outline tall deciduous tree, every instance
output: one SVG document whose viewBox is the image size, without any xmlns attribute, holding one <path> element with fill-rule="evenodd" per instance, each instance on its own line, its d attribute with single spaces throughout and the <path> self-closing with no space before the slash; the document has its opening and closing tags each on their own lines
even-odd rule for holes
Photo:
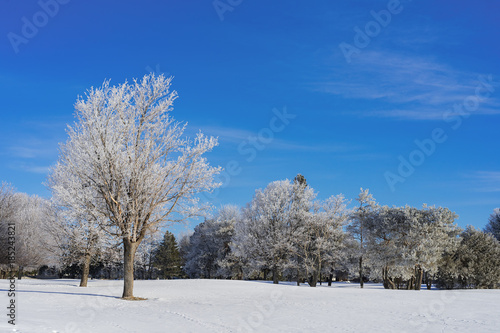
<svg viewBox="0 0 500 333">
<path fill-rule="evenodd" d="M 233 255 L 230 248 L 230 244 L 234 231 L 234 225 L 240 218 L 240 212 L 238 207 L 227 205 L 220 208 L 215 215 L 196 226 L 193 234 L 190 238 L 184 271 L 191 277 L 216 278 L 227 278 L 233 276 L 233 270 L 236 276 L 240 270 L 239 265 L 238 258 Z"/>
<path fill-rule="evenodd" d="M 65 247 L 66 253 L 66 259 L 70 259 L 71 262 L 78 262 L 81 266 L 81 276 L 80 287 L 87 287 L 91 261 L 92 257 L 96 255 L 97 251 L 101 248 L 101 244 L 103 240 L 103 236 L 101 230 L 96 225 L 95 221 L 89 220 L 82 217 L 74 220 L 68 221 L 63 230 L 67 233 L 67 242 Z"/>
<path fill-rule="evenodd" d="M 440 267 L 437 279 L 437 286 L 448 289 L 461 288 L 474 288 L 489 289 L 500 288 L 500 242 L 490 234 L 478 230 L 469 225 L 464 232 L 460 235 L 460 242 L 457 247 L 446 254 Z"/>
<path fill-rule="evenodd" d="M 108 219 L 95 208 L 99 205 L 97 192 L 87 183 L 81 185 L 77 175 L 68 173 L 68 169 L 58 165 L 52 169 L 47 182 L 52 191 L 52 200 L 54 204 L 58 208 L 60 219 L 56 225 L 52 226 L 51 230 L 51 234 L 60 239 L 60 246 L 64 254 L 63 265 L 69 265 L 78 264 L 81 268 L 81 276 L 80 287 L 87 287 L 88 278 L 90 270 L 91 260 L 107 241 L 104 231 L 100 224 L 104 223 Z M 79 192 L 76 188 L 81 187 Z"/>
<path fill-rule="evenodd" d="M 270 270 L 273 275 L 273 283 L 277 284 L 279 280 L 279 273 L 290 265 L 290 258 L 295 251 L 293 239 L 294 234 L 291 229 L 291 221 L 297 218 L 299 206 L 294 198 L 300 192 L 294 191 L 297 185 L 287 180 L 271 182 L 264 190 L 260 189 L 256 191 L 253 199 L 243 211 L 243 218 L 235 226 L 235 234 L 233 238 L 232 247 L 233 252 L 249 264 L 252 268 Z M 302 195 L 311 199 L 315 196 L 312 189 L 304 187 Z"/>
<path fill-rule="evenodd" d="M 54 216 L 51 202 L 38 196 L 30 196 L 24 193 L 14 193 L 10 198 L 10 209 L 9 215 L 2 223 L 2 229 L 8 230 L 5 222 L 13 223 L 15 230 L 14 240 L 11 246 L 15 251 L 15 263 L 18 268 L 19 279 L 21 278 L 25 267 L 35 268 L 43 264 L 50 264 L 52 259 L 52 254 L 49 247 L 51 240 L 45 226 L 53 222 Z"/>
<path fill-rule="evenodd" d="M 421 209 L 407 206 L 403 207 L 390 207 L 384 206 L 378 210 L 371 221 L 367 226 L 369 245 L 369 252 L 372 259 L 374 271 L 378 271 L 384 282 L 384 287 L 390 289 L 400 288 L 420 290 L 424 271 L 433 274 L 437 272 L 439 263 L 445 250 L 452 247 L 460 231 L 460 229 L 453 223 L 457 215 L 446 208 L 425 206 Z"/>
<path fill-rule="evenodd" d="M 134 258 L 137 248 L 147 234 L 156 232 L 161 224 L 168 221 L 177 222 L 189 216 L 197 215 L 204 207 L 197 205 L 197 194 L 218 187 L 213 178 L 221 169 L 211 167 L 203 155 L 217 146 L 217 139 L 199 133 L 193 141 L 183 137 L 185 126 L 175 121 L 170 115 L 177 93 L 170 90 L 171 78 L 150 74 L 132 83 L 126 82 L 117 86 L 110 86 L 106 80 L 101 87 L 89 89 L 85 97 L 79 97 L 75 105 L 77 119 L 74 125 L 68 127 L 68 141 L 61 146 L 59 161 L 51 173 L 59 173 L 66 176 L 67 182 L 53 182 L 51 186 L 68 208 L 84 211 L 89 210 L 100 217 L 99 226 L 122 241 L 124 252 L 124 281 L 123 298 L 133 298 Z"/>
<path fill-rule="evenodd" d="M 347 208 L 345 199 L 342 194 L 337 196 L 333 196 L 323 201 L 314 202 L 313 206 L 304 223 L 299 230 L 295 239 L 298 249 L 298 253 L 301 258 L 307 273 L 308 282 L 311 287 L 316 287 L 320 275 L 322 271 L 327 264 L 332 268 L 340 259 L 340 255 L 343 245 L 344 235 L 343 228 L 349 217 L 350 212 Z"/>
<path fill-rule="evenodd" d="M 9 255 L 8 251 L 9 247 L 8 243 L 9 237 L 9 223 L 15 222 L 14 219 L 15 207 L 14 196 L 15 192 L 13 187 L 9 183 L 3 182 L 0 185 L 0 264 L 5 264 L 5 265 L 9 263 Z M 3 276 L 6 273 L 2 273 Z"/>
<path fill-rule="evenodd" d="M 304 231 L 304 227 L 310 217 L 314 193 L 308 185 L 306 179 L 302 174 L 298 174 L 293 181 L 293 199 L 294 213 L 288 223 L 288 237 L 292 243 L 294 250 L 290 257 L 288 266 L 291 266 L 293 271 L 295 271 L 295 275 L 297 286 L 299 286 L 302 280 L 307 277 L 308 272 L 304 268 L 304 251 L 303 243 L 299 240 L 301 236 L 305 236 Z"/>
<path fill-rule="evenodd" d="M 372 214 L 378 207 L 373 197 L 369 192 L 369 188 L 364 190 L 361 187 L 361 191 L 356 199 L 359 204 L 352 214 L 350 223 L 347 228 L 347 230 L 353 238 L 358 241 L 359 247 L 356 256 L 358 259 L 358 270 L 360 282 L 360 287 L 363 288 L 364 284 L 364 272 L 365 264 L 364 260 L 366 251 L 367 237 L 367 225 L 372 218 Z"/>
</svg>

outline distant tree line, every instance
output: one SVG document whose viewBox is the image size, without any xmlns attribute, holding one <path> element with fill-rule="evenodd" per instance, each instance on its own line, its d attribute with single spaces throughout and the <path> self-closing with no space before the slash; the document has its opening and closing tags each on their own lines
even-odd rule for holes
<svg viewBox="0 0 500 333">
<path fill-rule="evenodd" d="M 455 224 L 456 214 L 444 207 L 391 207 L 378 205 L 368 190 L 361 189 L 355 208 L 348 208 L 348 203 L 342 195 L 334 196 L 322 201 L 316 199 L 316 193 L 306 182 L 303 176 L 299 175 L 292 181 L 287 180 L 271 182 L 265 189 L 257 190 L 252 201 L 243 208 L 224 206 L 215 215 L 196 226 L 194 233 L 181 239 L 183 246 L 184 271 L 190 278 L 253 279 L 272 279 L 274 284 L 283 279 L 300 283 L 307 282 L 312 288 L 322 281 L 331 283 L 334 277 L 359 281 L 362 288 L 365 281 L 381 281 L 386 289 L 408 289 L 419 290 L 424 283 L 429 289 L 433 283 L 442 288 L 500 288 L 500 246 L 499 239 L 500 209 L 495 209 L 484 232 L 470 227 L 464 231 Z"/>
<path fill-rule="evenodd" d="M 318 200 L 316 193 L 301 174 L 293 180 L 272 181 L 266 188 L 257 190 L 252 200 L 244 207 L 224 206 L 196 226 L 193 233 L 177 238 L 167 230 L 160 239 L 156 236 L 146 237 L 136 252 L 134 277 L 138 279 L 212 278 L 223 279 L 268 279 L 276 283 L 285 280 L 306 283 L 312 287 L 323 282 L 330 284 L 335 280 L 359 281 L 361 288 L 366 281 L 382 282 L 386 289 L 419 289 L 424 285 L 448 289 L 461 288 L 500 288 L 500 209 L 494 209 L 484 232 L 469 226 L 463 231 L 455 224 L 456 214 L 443 207 L 391 207 L 379 205 L 367 190 L 362 189 L 351 208 L 343 195 L 332 196 L 324 200 Z M 88 278 L 124 279 L 122 244 L 89 224 L 69 220 L 60 209 L 49 200 L 16 192 L 10 184 L 2 183 L 0 190 L 0 277 L 7 278 L 8 265 L 6 227 L 9 222 L 16 223 L 16 274 L 20 277 L 24 274 L 51 277 L 81 278 L 81 285 L 86 286 Z"/>
</svg>

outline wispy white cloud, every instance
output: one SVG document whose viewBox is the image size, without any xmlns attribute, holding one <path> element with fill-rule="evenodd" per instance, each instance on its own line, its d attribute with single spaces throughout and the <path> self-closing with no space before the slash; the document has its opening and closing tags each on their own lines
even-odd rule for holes
<svg viewBox="0 0 500 333">
<path fill-rule="evenodd" d="M 222 141 L 232 143 L 239 143 L 246 139 L 250 136 L 255 136 L 255 133 L 248 130 L 236 128 L 232 128 L 219 126 L 192 126 L 192 128 L 197 128 L 203 132 L 204 134 L 219 137 L 219 141 Z"/>
<path fill-rule="evenodd" d="M 15 146 L 11 146 L 13 147 L 9 147 L 9 150 L 12 155 L 16 157 L 25 158 L 29 159 L 41 157 L 45 157 L 53 155 L 57 153 L 57 149 L 50 149 L 38 147 L 37 148 L 31 147 Z"/>
<path fill-rule="evenodd" d="M 477 171 L 472 174 L 465 176 L 470 179 L 474 182 L 474 187 L 476 191 L 481 192 L 500 192 L 500 171 Z"/>
<path fill-rule="evenodd" d="M 27 166 L 23 167 L 23 171 L 24 170 L 31 173 L 42 174 L 46 174 L 49 172 L 50 168 L 49 166 Z"/>
<path fill-rule="evenodd" d="M 431 58 L 427 57 L 399 54 L 387 51 L 372 51 L 364 50 L 355 63 L 348 66 L 337 64 L 331 67 L 330 75 L 324 76 L 319 80 L 310 84 L 310 89 L 321 92 L 335 95 L 348 99 L 355 99 L 374 102 L 373 110 L 365 110 L 350 112 L 361 116 L 376 117 L 386 117 L 403 119 L 426 120 L 442 119 L 444 113 L 456 103 L 461 103 L 469 96 L 474 96 L 476 87 L 480 84 L 478 78 L 480 74 L 487 75 L 491 73 L 474 73 L 458 70 Z M 500 114 L 499 102 L 500 88 L 496 83 L 495 91 L 490 98 L 481 100 L 479 107 L 475 114 Z M 493 81 L 499 82 L 494 76 Z"/>
<path fill-rule="evenodd" d="M 266 145 L 266 149 L 271 149 L 295 151 L 299 152 L 299 151 L 322 152 L 328 153 L 341 152 L 358 151 L 364 147 L 346 143 L 338 143 L 326 145 L 314 145 L 301 143 L 276 138 Z M 238 145 L 245 142 L 248 142 L 251 137 L 258 137 L 259 131 L 256 132 L 244 129 L 215 126 L 200 126 L 199 128 L 204 134 L 218 137 L 220 144 L 229 143 Z"/>
<path fill-rule="evenodd" d="M 21 170 L 28 173 L 41 174 L 48 174 L 49 170 L 50 170 L 50 166 L 40 165 L 35 164 L 37 163 L 27 163 L 23 161 L 12 161 L 6 166 L 12 169 L 17 170 Z"/>
</svg>

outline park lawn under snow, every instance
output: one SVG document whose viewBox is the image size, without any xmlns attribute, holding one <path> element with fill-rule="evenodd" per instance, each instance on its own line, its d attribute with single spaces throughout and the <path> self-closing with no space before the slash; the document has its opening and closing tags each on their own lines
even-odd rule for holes
<svg viewBox="0 0 500 333">
<path fill-rule="evenodd" d="M 384 290 L 380 285 L 368 284 L 361 290 L 357 284 L 335 283 L 332 287 L 320 286 L 313 288 L 306 286 L 297 287 L 289 283 L 274 285 L 268 282 L 217 280 L 169 280 L 135 281 L 134 296 L 149 298 L 144 301 L 127 301 L 120 299 L 123 281 L 91 280 L 88 288 L 79 288 L 77 280 L 46 280 L 25 279 L 17 281 L 16 304 L 16 326 L 8 325 L 6 315 L 8 280 L 0 280 L 4 311 L 0 332 L 34 332 L 38 333 L 71 332 L 246 332 L 457 332 L 498 332 L 500 325 L 500 290 L 466 290 L 454 291 L 426 290 L 416 291 Z"/>
</svg>

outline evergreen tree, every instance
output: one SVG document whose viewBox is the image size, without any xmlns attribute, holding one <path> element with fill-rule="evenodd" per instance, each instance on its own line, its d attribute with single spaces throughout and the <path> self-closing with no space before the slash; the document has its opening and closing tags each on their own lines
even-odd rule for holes
<svg viewBox="0 0 500 333">
<path fill-rule="evenodd" d="M 170 232 L 166 230 L 163 240 L 160 244 L 155 252 L 154 257 L 154 264 L 161 272 L 161 278 L 167 279 L 178 278 L 182 276 L 181 265 L 181 259 L 178 245 L 174 235 Z"/>
</svg>

